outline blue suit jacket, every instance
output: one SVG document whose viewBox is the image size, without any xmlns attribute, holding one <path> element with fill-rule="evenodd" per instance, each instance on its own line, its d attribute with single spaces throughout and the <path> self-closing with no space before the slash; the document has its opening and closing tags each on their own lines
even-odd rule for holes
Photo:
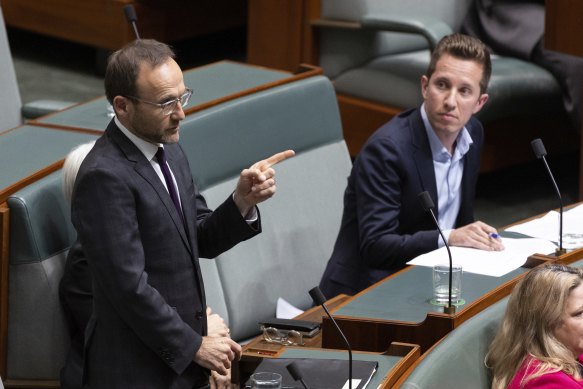
<svg viewBox="0 0 583 389">
<path fill-rule="evenodd" d="M 431 150 L 419 108 L 404 112 L 376 131 L 366 143 L 354 162 L 344 197 L 344 210 L 340 231 L 331 257 L 321 280 L 320 287 L 325 295 L 330 298 L 340 293 L 353 295 L 403 267 L 412 258 L 438 248 L 438 232 L 430 216 L 421 205 L 417 195 L 426 190 L 437 205 L 437 192 Z M 478 174 L 480 153 L 483 141 L 483 128 L 477 119 L 472 118 L 466 126 L 474 142 L 464 157 L 464 172 L 461 188 L 462 201 L 456 223 L 458 227 L 473 222 L 473 205 Z"/>
<path fill-rule="evenodd" d="M 252 229 L 240 214 L 231 196 L 214 211 L 209 210 L 203 198 L 194 185 L 186 157 L 178 144 L 165 146 L 168 162 L 176 179 L 186 223 L 182 221 L 167 191 L 149 162 L 139 150 L 112 122 L 82 164 L 77 177 L 72 201 L 72 220 L 90 267 L 94 292 L 93 310 L 85 335 L 85 368 L 84 379 L 91 389 L 140 388 L 192 388 L 208 382 L 208 371 L 194 363 L 193 359 L 206 332 L 206 305 L 199 263 L 199 256 L 211 258 L 259 232 L 259 228 Z"/>
</svg>

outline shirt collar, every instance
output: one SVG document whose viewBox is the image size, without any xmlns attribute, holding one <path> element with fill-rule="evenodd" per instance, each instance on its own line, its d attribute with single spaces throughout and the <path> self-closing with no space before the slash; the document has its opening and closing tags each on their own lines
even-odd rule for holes
<svg viewBox="0 0 583 389">
<path fill-rule="evenodd" d="M 421 115 L 424 123 L 432 154 L 433 160 L 440 161 L 444 158 L 452 157 L 442 143 L 441 143 L 429 121 L 425 108 L 425 103 L 423 103 L 421 107 Z M 454 153 L 461 157 L 465 155 L 469 150 L 470 145 L 473 144 L 473 140 L 470 135 L 465 125 L 458 135 L 456 141 L 456 145 Z"/>
<path fill-rule="evenodd" d="M 154 144 L 146 141 L 140 138 L 127 129 L 119 120 L 116 115 L 114 118 L 115 123 L 122 132 L 123 134 L 127 136 L 142 153 L 148 161 L 151 161 L 154 157 L 159 147 L 163 147 L 163 144 Z"/>
</svg>

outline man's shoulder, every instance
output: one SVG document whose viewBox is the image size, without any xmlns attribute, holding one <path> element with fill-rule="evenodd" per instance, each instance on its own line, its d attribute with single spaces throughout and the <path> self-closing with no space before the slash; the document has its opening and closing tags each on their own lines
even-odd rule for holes
<svg viewBox="0 0 583 389">
<path fill-rule="evenodd" d="M 476 141 L 481 142 L 482 140 L 484 131 L 483 126 L 479 119 L 475 118 L 477 117 L 472 116 L 468 122 L 465 127 L 474 141 Z"/>
<path fill-rule="evenodd" d="M 416 130 L 423 130 L 422 121 L 418 107 L 417 109 L 410 109 L 403 112 L 396 116 L 376 130 L 369 139 L 369 142 L 380 142 L 385 141 L 395 143 L 409 143 L 412 138 L 412 133 Z"/>
</svg>

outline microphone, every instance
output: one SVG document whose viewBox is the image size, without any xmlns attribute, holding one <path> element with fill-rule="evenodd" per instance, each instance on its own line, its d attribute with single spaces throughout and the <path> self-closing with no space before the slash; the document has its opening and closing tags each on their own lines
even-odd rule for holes
<svg viewBox="0 0 583 389">
<path fill-rule="evenodd" d="M 303 377 L 298 365 L 297 365 L 295 361 L 287 365 L 286 367 L 288 371 L 292 377 L 295 381 L 300 381 L 300 382 L 305 389 L 309 389 L 305 382 L 304 383 Z"/>
<path fill-rule="evenodd" d="M 123 7 L 123 8 L 125 16 L 128 22 L 132 25 L 137 40 L 141 39 L 140 38 L 139 33 L 137 27 L 136 20 L 137 22 L 137 16 L 133 4 L 129 4 Z"/>
<path fill-rule="evenodd" d="M 542 159 L 545 166 L 553 184 L 559 200 L 560 208 L 559 235 L 559 246 L 557 250 L 556 248 L 555 255 L 558 256 L 563 254 L 567 252 L 563 247 L 562 243 L 563 219 L 563 206 L 562 197 L 553 175 L 547 162 L 545 157 L 547 153 L 543 143 L 541 139 L 537 138 L 532 141 L 531 145 L 535 154 L 538 159 Z"/>
<path fill-rule="evenodd" d="M 419 199 L 424 209 L 430 213 L 438 230 L 447 250 L 449 258 L 449 278 L 448 301 L 448 305 L 444 307 L 444 313 L 449 314 L 455 314 L 456 308 L 452 303 L 452 270 L 453 264 L 451 252 L 448 244 L 439 225 L 438 221 L 433 211 L 434 204 L 428 192 L 425 191 L 419 194 Z"/>
<path fill-rule="evenodd" d="M 350 345 L 347 339 L 342 331 L 328 310 L 325 304 L 326 299 L 318 286 L 316 286 L 309 291 L 310 296 L 316 305 L 321 305 L 328 317 L 329 317 L 346 344 L 347 350 L 349 354 L 349 389 L 352 389 L 352 350 Z"/>
</svg>

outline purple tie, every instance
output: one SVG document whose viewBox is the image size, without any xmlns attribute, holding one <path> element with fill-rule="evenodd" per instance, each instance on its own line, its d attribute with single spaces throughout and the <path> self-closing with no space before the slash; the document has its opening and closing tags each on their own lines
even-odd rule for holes
<svg viewBox="0 0 583 389">
<path fill-rule="evenodd" d="M 179 199 L 167 162 L 165 155 L 164 147 L 159 147 L 157 153 L 155 155 L 160 166 L 171 198 L 177 210 L 183 221 L 184 219 L 181 208 Z"/>
</svg>

